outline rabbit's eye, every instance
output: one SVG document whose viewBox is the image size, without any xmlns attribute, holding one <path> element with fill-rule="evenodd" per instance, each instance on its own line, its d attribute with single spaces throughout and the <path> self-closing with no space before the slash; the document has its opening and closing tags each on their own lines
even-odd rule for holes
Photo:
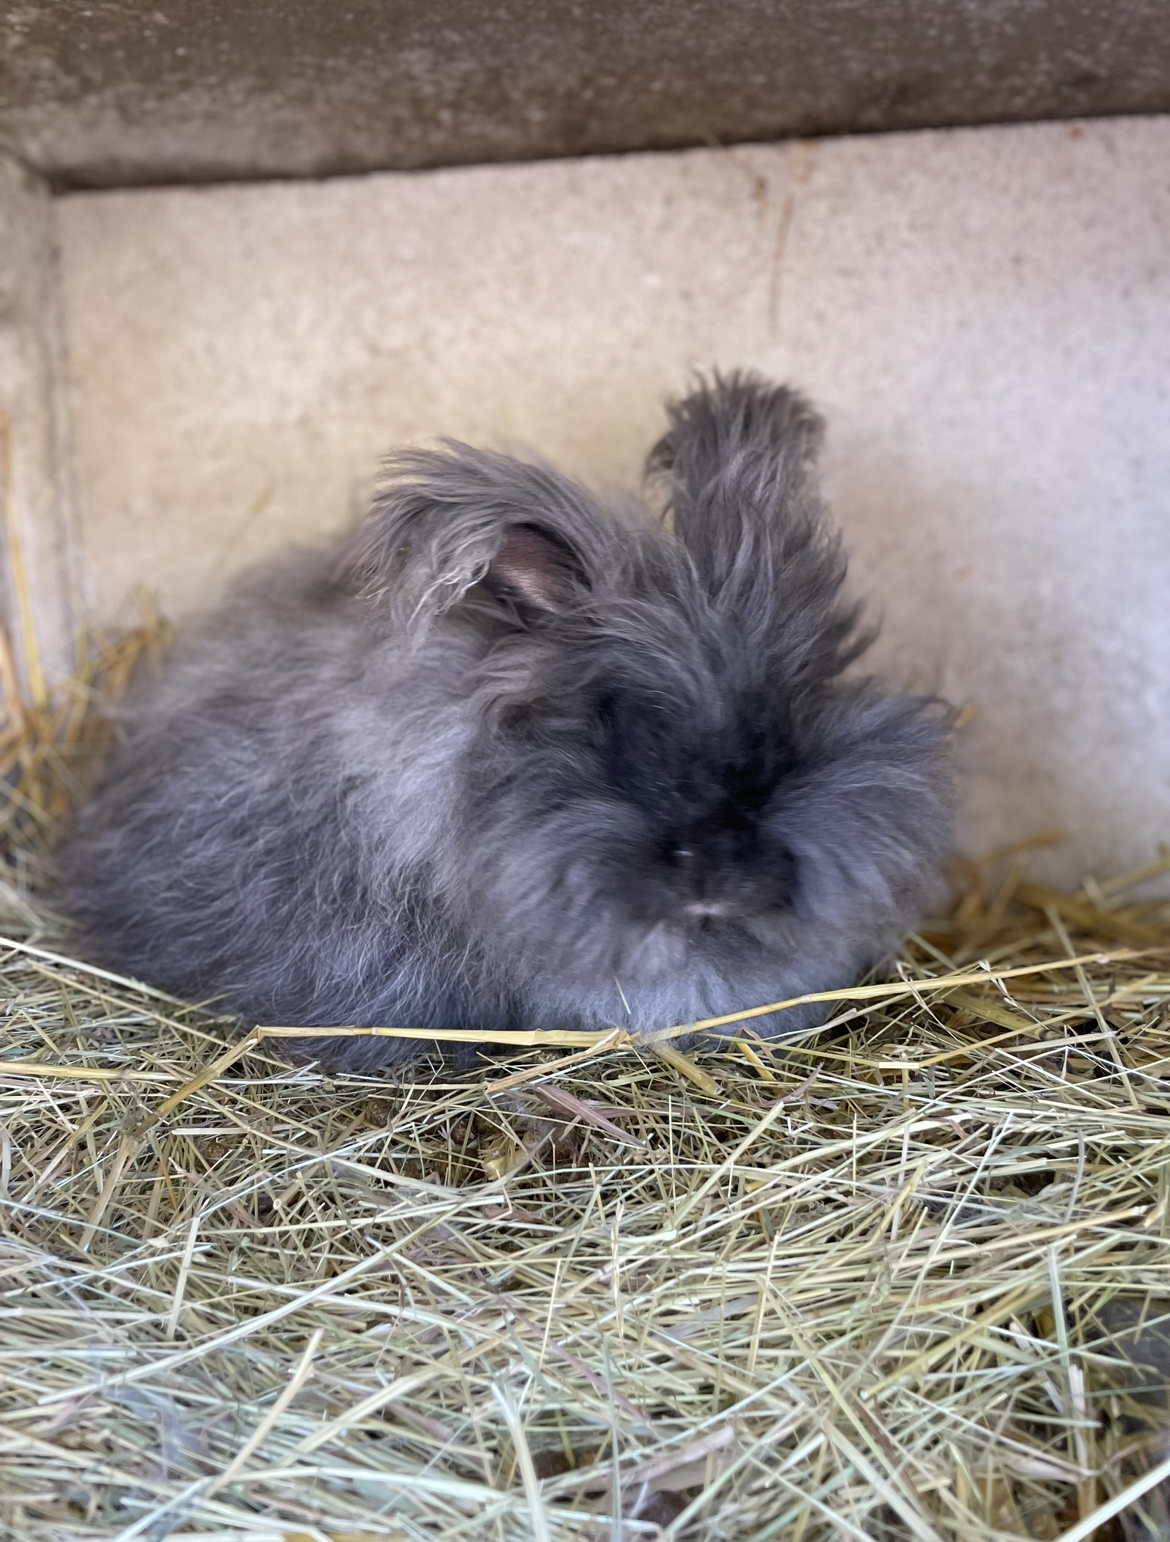
<svg viewBox="0 0 1170 1542">
<path fill-rule="evenodd" d="M 677 862 L 685 862 L 693 859 L 695 854 L 691 849 L 683 847 L 676 847 L 670 854 L 673 860 Z"/>
</svg>

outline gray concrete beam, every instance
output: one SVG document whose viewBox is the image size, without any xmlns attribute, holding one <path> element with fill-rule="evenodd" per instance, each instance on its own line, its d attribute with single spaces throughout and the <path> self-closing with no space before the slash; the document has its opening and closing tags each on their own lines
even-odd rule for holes
<svg viewBox="0 0 1170 1542">
<path fill-rule="evenodd" d="M 330 174 L 883 130 L 1170 110 L 1170 9 L 1163 0 L 645 0 L 426 0 L 100 0 L 26 0 L 0 11 L 0 137 L 59 185 L 72 187 Z"/>
</svg>

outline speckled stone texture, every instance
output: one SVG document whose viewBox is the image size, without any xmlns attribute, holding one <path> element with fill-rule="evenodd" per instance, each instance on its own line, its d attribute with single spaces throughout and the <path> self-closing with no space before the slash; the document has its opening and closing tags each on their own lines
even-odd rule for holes
<svg viewBox="0 0 1170 1542">
<path fill-rule="evenodd" d="M 35 689 L 44 678 L 60 677 L 71 665 L 72 623 L 70 556 L 76 545 L 71 539 L 67 429 L 59 308 L 58 266 L 53 205 L 45 185 L 8 156 L 0 152 L 0 614 L 12 639 L 16 665 L 26 689 Z"/>
<path fill-rule="evenodd" d="M 1163 0 L 739 0 L 382 0 L 19 0 L 0 10 L 0 137 L 62 188 L 356 172 L 980 123 L 1170 111 L 1170 10 Z"/>
<path fill-rule="evenodd" d="M 828 416 L 827 487 L 853 553 L 853 585 L 885 620 L 877 657 L 897 674 L 979 708 L 965 739 L 964 845 L 977 849 L 1065 821 L 1074 838 L 1046 867 L 1065 879 L 1148 859 L 1170 824 L 1170 118 L 942 132 L 248 187 L 73 194 L 58 201 L 83 571 L 94 611 L 110 616 L 138 581 L 158 585 L 165 608 L 178 613 L 214 595 L 230 570 L 281 543 L 335 528 L 363 504 L 381 452 L 403 439 L 440 433 L 535 449 L 582 476 L 630 484 L 661 422 L 659 401 L 699 365 L 750 365 L 803 386 Z"/>
</svg>

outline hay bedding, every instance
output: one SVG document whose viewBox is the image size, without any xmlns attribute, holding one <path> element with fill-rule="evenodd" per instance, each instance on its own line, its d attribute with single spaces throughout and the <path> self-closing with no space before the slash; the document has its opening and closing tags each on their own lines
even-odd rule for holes
<svg viewBox="0 0 1170 1542">
<path fill-rule="evenodd" d="M 67 801 L 78 765 L 94 748 L 88 697 L 128 668 L 143 637 L 104 654 L 49 710 L 9 699 L 9 884 L 3 893 L 0 1185 L 0 1534 L 14 1538 L 425 1539 L 693 1538 L 965 1542 L 1028 1537 L 1104 1542 L 1168 1536 L 1170 1308 L 1170 907 L 1136 900 L 1125 881 L 1059 896 L 1026 881 L 1023 858 L 968 869 L 955 914 L 914 940 L 886 987 L 842 1001 L 833 1029 L 779 1049 L 742 1036 L 719 1053 L 534 1047 L 456 1077 L 437 1063 L 404 1082 L 336 1078 L 281 1063 L 278 1042 L 239 1043 L 233 1024 L 70 959 L 67 937 L 23 897 L 22 870 Z"/>
</svg>

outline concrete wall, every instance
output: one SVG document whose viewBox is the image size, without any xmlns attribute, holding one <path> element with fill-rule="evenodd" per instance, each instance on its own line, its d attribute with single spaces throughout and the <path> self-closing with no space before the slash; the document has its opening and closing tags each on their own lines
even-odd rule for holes
<svg viewBox="0 0 1170 1542">
<path fill-rule="evenodd" d="M 333 173 L 994 121 L 1170 111 L 1170 9 L 1163 0 L 644 0 L 427 0 L 109 0 L 23 0 L 0 13 L 0 138 L 62 186 Z"/>
<path fill-rule="evenodd" d="M 828 416 L 827 484 L 853 553 L 853 583 L 886 619 L 879 657 L 898 674 L 980 708 L 967 739 L 966 845 L 976 849 L 1065 820 L 1075 840 L 1049 867 L 1067 878 L 1145 860 L 1170 826 L 1170 118 L 927 134 L 252 187 L 77 194 L 58 200 L 83 567 L 93 610 L 108 616 L 140 579 L 159 586 L 166 608 L 179 613 L 213 595 L 231 569 L 285 541 L 336 527 L 362 505 L 381 452 L 401 439 L 440 433 L 532 447 L 590 478 L 630 483 L 661 423 L 659 401 L 698 365 L 752 365 L 805 387 Z"/>
<path fill-rule="evenodd" d="M 43 680 L 59 678 L 70 668 L 73 614 L 70 558 L 76 548 L 71 525 L 69 458 L 59 310 L 59 276 L 54 211 L 46 186 L 9 158 L 0 153 L 0 613 L 13 643 L 15 667 L 25 693 L 38 694 Z"/>
</svg>

